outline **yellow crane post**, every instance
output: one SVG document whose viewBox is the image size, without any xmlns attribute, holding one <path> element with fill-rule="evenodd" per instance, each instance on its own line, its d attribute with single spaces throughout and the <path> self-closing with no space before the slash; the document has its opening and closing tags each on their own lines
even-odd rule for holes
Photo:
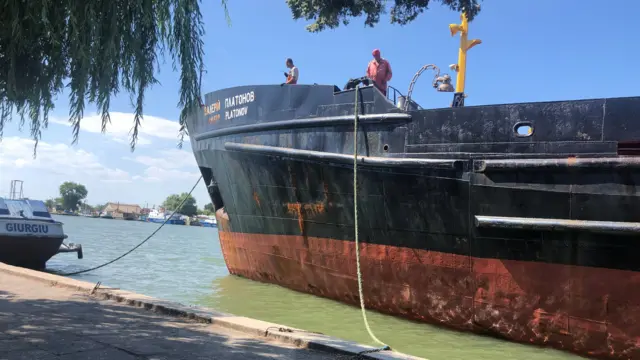
<svg viewBox="0 0 640 360">
<path fill-rule="evenodd" d="M 462 12 L 460 16 L 461 20 L 461 24 L 450 24 L 449 27 L 452 37 L 453 36 L 460 32 L 460 43 L 458 59 L 458 63 L 451 66 L 451 68 L 457 72 L 456 87 L 456 91 L 454 94 L 454 99 L 451 107 L 460 107 L 464 106 L 465 93 L 466 67 L 467 51 L 476 45 L 481 44 L 481 40 L 479 39 L 468 40 L 468 22 L 466 13 Z"/>
</svg>

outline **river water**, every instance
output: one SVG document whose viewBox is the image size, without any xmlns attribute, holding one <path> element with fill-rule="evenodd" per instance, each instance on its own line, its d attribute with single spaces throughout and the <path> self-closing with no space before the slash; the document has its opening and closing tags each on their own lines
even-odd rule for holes
<svg viewBox="0 0 640 360">
<path fill-rule="evenodd" d="M 221 252 L 216 229 L 173 225 L 165 225 L 154 237 L 131 254 L 108 266 L 73 278 L 94 283 L 100 281 L 106 285 L 190 305 L 204 306 L 221 311 L 285 325 L 373 345 L 364 327 L 359 308 L 289 290 L 278 286 L 259 283 L 229 275 Z M 367 317 L 376 336 L 398 351 L 433 360 L 512 360 L 583 359 L 577 356 L 554 350 L 512 343 L 488 337 L 452 331 L 425 324 L 420 324 L 369 311 Z M 72 272 L 99 265 L 121 255 L 139 243 L 160 225 L 151 223 L 65 216 L 53 216 L 64 223 L 64 230 L 69 236 L 68 241 L 83 244 L 84 259 L 78 260 L 75 253 L 59 254 L 48 262 L 48 269 L 55 272 Z"/>
</svg>

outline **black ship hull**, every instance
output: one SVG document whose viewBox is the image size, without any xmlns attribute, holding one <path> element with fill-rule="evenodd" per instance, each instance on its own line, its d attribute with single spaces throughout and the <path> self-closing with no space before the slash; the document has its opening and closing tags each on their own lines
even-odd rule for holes
<svg viewBox="0 0 640 360">
<path fill-rule="evenodd" d="M 544 103 L 499 105 L 402 112 L 373 87 L 359 89 L 357 145 L 359 154 L 357 191 L 360 250 L 365 306 L 385 313 L 460 329 L 495 334 L 514 341 L 545 345 L 602 358 L 640 358 L 640 289 L 640 263 L 636 259 L 640 229 L 640 203 L 635 187 L 640 178 L 640 127 L 634 120 L 640 113 L 640 97 Z M 222 249 L 230 273 L 358 305 L 355 242 L 353 162 L 355 90 L 335 92 L 332 86 L 250 86 L 221 90 L 207 95 L 205 109 L 188 120 L 193 150 L 215 206 Z"/>
</svg>

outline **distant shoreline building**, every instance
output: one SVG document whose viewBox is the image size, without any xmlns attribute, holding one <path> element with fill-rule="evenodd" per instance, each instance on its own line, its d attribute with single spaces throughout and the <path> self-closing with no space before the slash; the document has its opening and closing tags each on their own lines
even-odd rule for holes
<svg viewBox="0 0 640 360">
<path fill-rule="evenodd" d="M 137 220 L 139 216 L 142 212 L 142 208 L 138 205 L 134 204 L 128 204 L 108 202 L 102 211 L 102 214 L 110 215 L 114 219 Z"/>
</svg>

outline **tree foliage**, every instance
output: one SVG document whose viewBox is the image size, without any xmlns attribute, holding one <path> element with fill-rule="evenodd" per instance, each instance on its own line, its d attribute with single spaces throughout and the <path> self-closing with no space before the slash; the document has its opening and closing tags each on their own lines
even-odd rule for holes
<svg viewBox="0 0 640 360">
<path fill-rule="evenodd" d="M 215 214 L 214 208 L 212 203 L 209 203 L 205 205 L 203 209 L 198 209 L 197 214 L 198 215 L 205 215 L 210 216 Z"/>
<path fill-rule="evenodd" d="M 197 214 L 197 207 L 195 198 L 187 193 L 183 193 L 181 194 L 173 194 L 167 197 L 165 201 L 163 202 L 162 207 L 169 211 L 176 211 L 184 215 L 189 216 L 193 216 Z M 187 198 L 181 208 L 178 207 L 186 195 Z"/>
<path fill-rule="evenodd" d="M 56 202 L 54 199 L 48 199 L 44 202 L 45 206 L 49 209 L 51 209 L 55 208 Z"/>
<path fill-rule="evenodd" d="M 78 207 L 83 199 L 85 199 L 88 193 L 88 192 L 85 186 L 81 184 L 73 182 L 65 182 L 59 186 L 59 190 L 61 197 L 62 206 L 64 210 L 68 210 L 75 211 Z"/>
<path fill-rule="evenodd" d="M 211 213 L 215 213 L 215 211 L 214 207 L 212 203 L 209 203 L 204 206 L 204 210 L 209 211 Z"/>
<path fill-rule="evenodd" d="M 82 202 L 81 202 L 80 206 L 83 211 L 92 212 L 99 212 L 107 205 L 103 205 L 97 204 L 99 205 L 93 205 L 89 204 L 85 201 L 84 201 Z"/>
<path fill-rule="evenodd" d="M 387 12 L 386 3 L 393 2 L 390 8 L 391 23 L 405 25 L 416 19 L 433 1 L 446 6 L 455 11 L 460 12 L 465 11 L 470 22 L 480 10 L 478 0 L 360 0 L 356 1 L 352 0 L 286 0 L 294 19 L 314 20 L 313 24 L 307 26 L 307 30 L 311 32 L 319 32 L 323 30 L 337 28 L 341 23 L 348 26 L 350 18 L 354 17 L 365 16 L 365 26 L 374 27 L 379 21 L 381 15 Z"/>
<path fill-rule="evenodd" d="M 185 122 L 186 116 L 200 104 L 200 76 L 203 65 L 203 40 L 204 28 L 198 0 L 35 0 L 31 1 L 4 1 L 0 13 L 0 140 L 4 126 L 15 111 L 20 117 L 20 128 L 28 120 L 32 138 L 37 142 L 41 136 L 41 129 L 47 127 L 49 113 L 54 107 L 54 100 L 64 87 L 69 87 L 70 119 L 73 129 L 73 143 L 77 142 L 81 123 L 87 102 L 98 106 L 101 112 L 103 133 L 110 121 L 110 99 L 122 90 L 128 92 L 135 110 L 130 140 L 131 150 L 134 150 L 143 116 L 145 91 L 157 82 L 154 73 L 160 58 L 168 48 L 175 69 L 179 66 L 181 71 L 180 80 L 179 105 L 182 109 L 180 117 L 180 144 L 187 133 Z M 221 1 L 229 22 L 226 0 Z"/>
</svg>

